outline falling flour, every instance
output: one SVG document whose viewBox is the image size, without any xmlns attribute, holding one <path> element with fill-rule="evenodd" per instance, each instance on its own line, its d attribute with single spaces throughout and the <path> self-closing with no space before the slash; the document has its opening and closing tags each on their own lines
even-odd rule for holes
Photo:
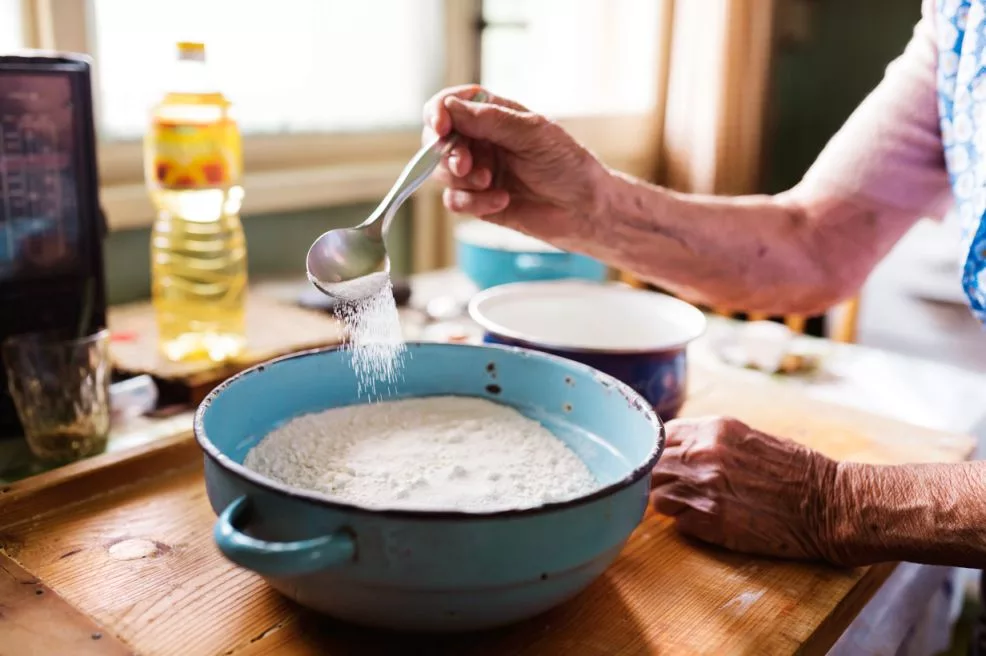
<svg viewBox="0 0 986 656">
<path fill-rule="evenodd" d="M 532 507 L 588 494 L 597 488 L 596 481 L 580 458 L 541 424 L 520 414 L 515 409 L 479 398 L 439 396 L 343 407 L 298 417 L 271 432 L 248 453 L 244 463 L 249 469 L 290 486 L 315 491 L 341 502 L 373 508 L 485 512 Z"/>
<path fill-rule="evenodd" d="M 393 288 L 389 275 L 385 272 L 379 272 L 329 289 L 339 302 L 335 310 L 336 316 L 344 323 L 346 330 L 346 346 L 351 352 L 351 365 L 357 377 L 358 394 L 372 397 L 376 394 L 378 384 L 391 385 L 397 382 L 401 373 L 402 359 L 406 351 L 399 316 L 393 294 Z"/>
</svg>

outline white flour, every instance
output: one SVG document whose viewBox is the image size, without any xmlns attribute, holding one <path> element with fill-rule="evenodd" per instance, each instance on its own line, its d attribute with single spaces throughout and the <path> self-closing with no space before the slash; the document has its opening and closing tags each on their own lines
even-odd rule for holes
<svg viewBox="0 0 986 656">
<path fill-rule="evenodd" d="M 399 379 L 403 357 L 406 352 L 399 316 L 394 298 L 391 280 L 386 272 L 378 272 L 330 290 L 341 302 L 334 313 L 346 326 L 346 345 L 351 351 L 352 366 L 356 374 L 359 394 L 373 396 L 376 392 L 378 384 L 392 385 Z"/>
<path fill-rule="evenodd" d="M 479 398 L 443 396 L 349 406 L 298 417 L 270 433 L 246 455 L 245 466 L 265 476 L 291 486 L 320 492 L 335 500 L 373 508 L 486 512 L 529 507 L 589 494 L 598 486 L 585 464 L 567 446 L 536 421 L 526 418 L 514 409 Z"/>
</svg>

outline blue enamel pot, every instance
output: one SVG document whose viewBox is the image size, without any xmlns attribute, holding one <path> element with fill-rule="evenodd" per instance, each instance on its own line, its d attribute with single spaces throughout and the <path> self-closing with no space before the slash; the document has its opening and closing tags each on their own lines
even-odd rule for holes
<svg viewBox="0 0 986 656">
<path fill-rule="evenodd" d="M 574 360 L 606 373 L 628 385 L 648 401 L 664 421 L 675 418 L 685 402 L 687 388 L 687 345 L 705 332 L 706 320 L 702 312 L 690 304 L 664 294 L 632 288 L 620 283 L 597 283 L 581 281 L 556 281 L 540 283 L 517 283 L 489 289 L 473 296 L 469 308 L 470 317 L 484 329 L 484 342 L 524 347 Z"/>
<path fill-rule="evenodd" d="M 611 564 L 645 513 L 652 470 L 664 448 L 664 427 L 642 396 L 611 377 L 579 363 L 519 348 L 412 342 L 402 378 L 382 399 L 451 395 L 484 397 L 511 406 L 542 423 L 583 459 L 601 486 L 590 495 L 527 509 L 486 513 L 379 510 L 336 502 L 317 493 L 291 488 L 248 470 L 242 464 L 248 451 L 271 430 L 295 416 L 360 402 L 348 350 L 318 350 L 274 360 L 236 375 L 216 388 L 198 408 L 194 423 L 195 436 L 204 452 L 206 491 L 217 518 L 214 535 L 217 546 L 229 560 L 264 577 L 272 587 L 303 605 L 345 621 L 387 629 L 444 632 L 488 628 L 528 618 L 564 602 L 585 588 Z"/>
<path fill-rule="evenodd" d="M 468 220 L 457 226 L 455 234 L 457 267 L 480 289 L 521 281 L 541 281 L 563 279 L 581 279 L 599 281 L 607 279 L 607 267 L 597 260 L 580 254 L 561 251 L 539 241 L 499 226 L 476 220 Z"/>
</svg>

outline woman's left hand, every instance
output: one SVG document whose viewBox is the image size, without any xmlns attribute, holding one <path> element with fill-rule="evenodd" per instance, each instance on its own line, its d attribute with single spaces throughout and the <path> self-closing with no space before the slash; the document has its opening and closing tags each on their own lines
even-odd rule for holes
<svg viewBox="0 0 986 656">
<path fill-rule="evenodd" d="M 835 462 L 799 444 L 773 437 L 752 429 L 736 419 L 712 419 L 669 421 L 667 448 L 653 472 L 651 499 L 658 512 L 674 517 L 681 533 L 736 551 L 788 558 L 834 560 L 827 545 L 827 509 L 834 491 L 837 466 Z"/>
</svg>

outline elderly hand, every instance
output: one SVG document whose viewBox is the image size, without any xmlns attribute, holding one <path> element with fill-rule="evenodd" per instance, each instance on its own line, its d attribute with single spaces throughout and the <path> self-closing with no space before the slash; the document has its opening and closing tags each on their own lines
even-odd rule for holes
<svg viewBox="0 0 986 656">
<path fill-rule="evenodd" d="M 462 138 L 436 172 L 435 177 L 445 185 L 444 204 L 452 211 L 474 215 L 511 227 L 562 246 L 575 240 L 591 238 L 596 226 L 592 218 L 599 203 L 599 180 L 604 177 L 605 169 L 592 154 L 573 139 L 563 128 L 517 103 L 491 94 L 485 103 L 467 101 L 480 89 L 475 84 L 442 90 L 426 103 L 424 114 L 425 126 L 422 140 L 426 143 L 455 129 Z"/>
<path fill-rule="evenodd" d="M 836 462 L 794 442 L 775 438 L 750 428 L 738 420 L 715 418 L 698 420 L 676 420 L 667 424 L 668 439 L 666 451 L 653 472 L 651 500 L 657 510 L 676 519 L 677 526 L 683 534 L 736 551 L 796 559 L 821 559 L 837 562 L 828 539 L 827 504 L 835 492 Z"/>
</svg>

